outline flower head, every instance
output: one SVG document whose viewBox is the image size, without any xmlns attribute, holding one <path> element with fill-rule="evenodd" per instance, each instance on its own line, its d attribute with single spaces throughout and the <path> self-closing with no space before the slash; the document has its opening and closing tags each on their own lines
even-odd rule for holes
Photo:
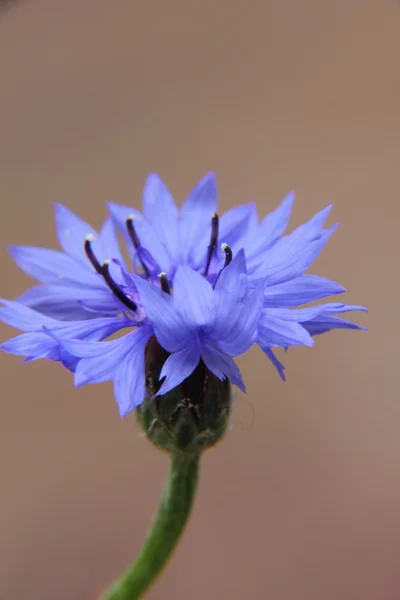
<svg viewBox="0 0 400 600">
<path fill-rule="evenodd" d="M 166 354 L 153 395 L 159 397 L 184 384 L 201 365 L 220 380 L 228 379 L 244 391 L 243 378 L 233 359 L 258 343 L 284 380 L 284 368 L 274 353 L 275 348 L 299 345 L 312 346 L 314 336 L 336 328 L 363 329 L 358 325 L 337 317 L 342 313 L 365 308 L 332 302 L 315 306 L 298 307 L 345 291 L 343 287 L 325 278 L 305 273 L 325 245 L 336 227 L 323 228 L 331 207 L 326 208 L 289 234 L 285 235 L 295 194 L 289 194 L 275 210 L 259 222 L 254 204 L 239 206 L 218 218 L 215 177 L 210 173 L 198 183 L 179 212 L 169 191 L 159 177 L 153 174 L 147 179 L 143 196 L 143 215 L 133 208 L 110 205 L 110 216 L 98 237 L 91 227 L 63 207 L 56 206 L 58 234 L 64 253 L 46 249 L 13 247 L 11 253 L 19 266 L 40 281 L 41 285 L 29 290 L 14 302 L 2 300 L 0 319 L 25 332 L 2 345 L 4 351 L 25 356 L 27 360 L 46 358 L 60 362 L 74 373 L 76 385 L 112 380 L 121 416 L 143 403 L 146 394 L 145 353 L 150 339 L 155 339 Z M 113 224 L 123 232 L 134 265 L 129 269 L 120 252 Z M 123 329 L 129 332 L 115 339 L 104 339 Z"/>
</svg>

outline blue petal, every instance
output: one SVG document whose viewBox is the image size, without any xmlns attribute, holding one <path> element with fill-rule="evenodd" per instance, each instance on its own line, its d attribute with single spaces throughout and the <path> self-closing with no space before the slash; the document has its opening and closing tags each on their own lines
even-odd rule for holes
<svg viewBox="0 0 400 600">
<path fill-rule="evenodd" d="M 1 344 L 0 349 L 3 351 L 11 354 L 24 356 L 28 357 L 32 360 L 41 358 L 45 358 L 50 351 L 57 347 L 57 343 L 51 338 L 43 332 L 30 332 L 28 333 L 24 333 L 12 338 Z"/>
<path fill-rule="evenodd" d="M 231 356 L 243 354 L 254 342 L 256 326 L 262 310 L 264 282 L 260 279 L 253 287 L 253 291 L 249 296 L 248 291 L 245 256 L 244 251 L 240 250 L 233 260 L 222 272 L 215 286 L 215 290 L 217 298 L 217 313 L 214 330 L 208 336 L 211 342 L 218 342 L 219 346 Z"/>
<path fill-rule="evenodd" d="M 238 314 L 233 311 L 229 313 L 231 316 L 231 324 L 226 319 L 226 330 L 218 332 L 218 346 L 230 356 L 237 356 L 242 354 L 248 350 L 253 344 L 256 338 L 256 333 L 263 305 L 263 291 L 264 289 L 263 282 L 259 282 L 258 286 L 249 297 Z M 208 338 L 213 339 L 212 333 Z"/>
<path fill-rule="evenodd" d="M 278 318 L 272 314 L 269 309 L 264 309 L 261 316 L 258 329 L 257 342 L 262 349 L 278 346 L 286 346 L 301 345 L 312 346 L 313 342 L 312 338 L 308 332 L 298 323 Z"/>
<path fill-rule="evenodd" d="M 73 258 L 78 260 L 87 261 L 87 259 L 84 248 L 85 237 L 90 234 L 95 235 L 93 227 L 81 219 L 70 210 L 61 204 L 55 203 L 55 210 L 56 226 L 59 242 L 64 251 Z"/>
<path fill-rule="evenodd" d="M 107 318 L 79 321 L 56 321 L 17 303 L 3 300 L 4 306 L 0 308 L 0 319 L 10 325 L 28 332 L 5 342 L 0 347 L 5 352 L 26 356 L 28 360 L 35 360 L 41 358 L 47 358 L 65 363 L 71 353 L 62 351 L 57 335 L 67 338 L 77 338 L 81 340 L 99 340 L 112 334 L 124 327 L 131 326 L 131 321 L 127 319 Z M 46 334 L 51 331 L 51 335 Z"/>
<path fill-rule="evenodd" d="M 248 266 L 253 268 L 254 264 L 261 268 L 263 263 L 269 264 L 273 261 L 280 255 L 281 259 L 285 256 L 289 257 L 293 254 L 298 254 L 303 255 L 306 249 L 312 247 L 310 244 L 319 240 L 325 236 L 325 241 L 337 226 L 337 224 L 328 230 L 323 230 L 322 227 L 326 220 L 333 205 L 329 205 L 313 217 L 307 223 L 303 224 L 289 234 L 282 237 L 276 242 L 274 246 L 266 249 L 263 246 L 262 241 L 256 239 L 247 252 L 248 258 Z"/>
<path fill-rule="evenodd" d="M 160 381 L 164 376 L 166 378 L 156 395 L 160 396 L 175 388 L 177 386 L 188 377 L 189 377 L 199 363 L 200 357 L 200 351 L 197 344 L 193 344 L 193 346 L 184 349 L 169 356 L 164 364 L 160 374 Z"/>
<path fill-rule="evenodd" d="M 325 333 L 334 329 L 342 329 L 363 330 L 367 330 L 367 328 L 347 320 L 331 316 L 323 315 L 316 318 L 302 323 L 302 326 L 313 336 Z"/>
<path fill-rule="evenodd" d="M 201 275 L 189 267 L 179 266 L 176 273 L 174 281 L 174 292 L 175 306 L 180 313 L 188 329 L 192 331 L 200 328 L 206 325 L 212 326 L 216 318 L 216 314 L 215 310 L 216 306 L 214 292 L 209 282 Z"/>
<path fill-rule="evenodd" d="M 174 262 L 178 261 L 181 251 L 181 247 L 178 226 L 178 211 L 173 198 L 168 188 L 158 175 L 150 174 L 146 181 L 143 194 L 143 207 L 144 215 L 148 222 L 151 223 L 155 233 L 160 241 L 166 249 Z"/>
<path fill-rule="evenodd" d="M 61 345 L 71 354 L 82 359 L 78 364 L 75 375 L 75 385 L 79 387 L 88 383 L 98 383 L 113 379 L 116 376 L 118 368 L 126 356 L 131 353 L 139 354 L 144 352 L 145 346 L 152 333 L 151 327 L 143 327 L 134 330 L 126 335 L 115 340 L 98 342 L 85 342 L 58 338 Z"/>
<path fill-rule="evenodd" d="M 111 317 L 100 317 L 95 319 L 80 321 L 59 322 L 46 327 L 51 333 L 55 333 L 63 338 L 70 338 L 80 340 L 101 340 L 127 327 L 132 327 L 132 320 L 128 318 L 118 318 L 113 316 Z"/>
<path fill-rule="evenodd" d="M 246 391 L 244 383 L 241 376 L 240 370 L 234 362 L 231 357 L 227 356 L 224 352 L 214 347 L 206 346 L 201 348 L 201 357 L 209 370 L 221 380 L 227 378 L 244 392 Z"/>
<path fill-rule="evenodd" d="M 66 286 L 53 284 L 55 285 L 40 285 L 29 289 L 15 300 L 42 313 L 47 316 L 63 320 L 78 320 L 97 317 L 102 314 L 115 314 L 121 311 L 121 304 L 104 283 L 103 289 L 78 286 Z"/>
<path fill-rule="evenodd" d="M 288 237 L 296 239 L 309 240 L 315 240 L 319 239 L 323 232 L 322 228 L 331 210 L 333 205 L 331 204 L 320 211 L 315 215 L 307 222 L 301 225 L 292 232 Z"/>
<path fill-rule="evenodd" d="M 283 364 L 277 359 L 273 351 L 269 348 L 262 348 L 264 352 L 270 360 L 277 370 L 279 375 L 284 382 L 286 378 L 286 377 L 284 372 L 285 368 Z"/>
<path fill-rule="evenodd" d="M 19 267 L 26 273 L 32 277 L 43 283 L 61 283 L 65 285 L 79 285 L 95 287 L 101 287 L 103 284 L 101 277 L 94 273 L 88 260 L 87 265 L 61 252 L 55 250 L 37 247 L 17 246 L 10 246 L 9 250 L 13 258 Z"/>
<path fill-rule="evenodd" d="M 170 272 L 171 264 L 171 260 L 168 253 L 155 232 L 151 224 L 149 224 L 143 217 L 135 219 L 134 225 L 142 247 L 149 252 L 153 259 L 160 265 L 161 269 L 168 273 Z"/>
<path fill-rule="evenodd" d="M 71 355 L 58 345 L 56 341 L 42 332 L 36 332 L 32 333 L 25 333 L 15 337 L 7 341 L 0 346 L 0 349 L 11 354 L 25 356 L 24 362 L 28 362 L 40 359 L 48 359 L 53 361 L 60 362 L 68 369 L 73 372 L 75 369 L 79 359 Z"/>
<path fill-rule="evenodd" d="M 131 347 L 119 364 L 113 377 L 114 385 L 114 391 L 119 410 L 120 416 L 123 417 L 143 402 L 146 393 L 145 384 L 145 346 L 152 333 L 150 328 L 144 327 L 135 331 L 134 339 L 130 341 Z"/>
<path fill-rule="evenodd" d="M 60 355 L 59 362 L 67 369 L 73 373 L 75 372 L 80 359 L 77 358 L 71 355 L 62 349 L 59 349 L 60 353 Z"/>
<path fill-rule="evenodd" d="M 160 265 L 156 262 L 151 254 L 144 248 L 140 247 L 136 249 L 136 257 L 138 260 L 136 261 L 135 272 L 138 265 L 141 269 L 143 265 L 145 265 L 150 274 L 151 279 L 156 280 L 158 275 L 163 271 Z"/>
<path fill-rule="evenodd" d="M 255 277 L 267 277 L 267 285 L 274 285 L 288 280 L 303 274 L 317 257 L 325 245 L 335 229 L 338 225 L 334 225 L 323 233 L 319 239 L 309 242 L 298 244 L 297 243 L 289 244 L 286 237 L 279 240 L 272 249 L 265 254 L 264 260 L 266 264 L 259 268 L 256 272 L 251 274 Z"/>
<path fill-rule="evenodd" d="M 40 355 L 34 350 L 31 355 L 27 355 L 23 362 L 25 363 L 33 361 L 41 358 L 49 360 L 60 363 L 71 372 L 75 372 L 77 364 L 78 364 L 80 359 L 75 357 L 67 352 L 61 347 L 57 345 L 52 345 L 46 354 Z M 31 333 L 27 334 L 23 334 L 32 338 L 38 334 Z M 33 339 L 31 343 L 33 344 Z"/>
<path fill-rule="evenodd" d="M 339 294 L 345 292 L 345 288 L 330 280 L 322 277 L 306 274 L 308 275 L 301 275 L 293 279 L 272 286 L 268 285 L 265 287 L 264 298 L 264 307 L 290 307 L 308 303 L 323 298 L 327 296 Z"/>
<path fill-rule="evenodd" d="M 176 352 L 186 347 L 190 342 L 192 335 L 182 317 L 176 309 L 174 301 L 172 297 L 162 291 L 154 285 L 137 276 L 133 276 L 140 298 L 141 303 L 154 329 L 155 334 L 161 346 L 169 352 Z"/>
<path fill-rule="evenodd" d="M 254 202 L 248 204 L 239 206 L 232 209 L 222 215 L 219 220 L 219 238 L 222 243 L 227 243 L 231 248 L 235 248 L 238 243 L 242 248 L 243 241 L 254 228 L 257 218 L 256 206 Z"/>
<path fill-rule="evenodd" d="M 0 306 L 0 320 L 11 326 L 26 332 L 40 330 L 43 325 L 47 325 L 50 326 L 57 322 L 57 321 L 15 301 L 11 301 L 4 299 L 0 299 L 0 303 L 4 306 Z"/>
<path fill-rule="evenodd" d="M 226 313 L 228 313 L 243 300 L 247 292 L 247 287 L 248 281 L 245 256 L 243 248 L 236 255 L 228 266 L 222 270 L 215 285 L 215 291 L 218 297 L 218 301 L 222 306 L 226 308 Z"/>
<path fill-rule="evenodd" d="M 272 308 L 268 308 L 268 314 L 286 320 L 293 320 L 302 323 L 318 317 L 353 311 L 358 311 L 367 312 L 367 308 L 356 305 L 348 305 L 340 303 L 328 303 L 324 304 L 300 309 Z"/>
<path fill-rule="evenodd" d="M 101 247 L 103 256 L 97 258 L 103 262 L 108 259 L 112 259 L 117 260 L 125 269 L 126 267 L 125 261 L 121 253 L 117 237 L 112 219 L 108 218 L 105 222 L 100 232 L 99 237 Z"/>
<path fill-rule="evenodd" d="M 45 325 L 42 330 L 67 351 L 71 354 L 79 358 L 83 358 L 87 359 L 103 357 L 104 354 L 110 353 L 116 349 L 119 348 L 123 340 L 131 334 L 129 334 L 110 341 L 86 340 L 77 339 L 67 335 L 64 337 L 61 330 L 61 336 L 59 331 L 54 331 Z"/>
<path fill-rule="evenodd" d="M 217 210 L 217 194 L 216 179 L 214 173 L 209 173 L 202 178 L 190 193 L 184 202 L 181 209 L 181 217 L 180 228 L 184 254 L 190 257 L 194 248 L 195 250 L 203 237 L 205 227 L 211 223 L 211 214 Z"/>
<path fill-rule="evenodd" d="M 261 240 L 260 249 L 262 247 L 266 248 L 274 244 L 277 239 L 283 234 L 289 222 L 295 197 L 295 192 L 291 191 L 276 209 L 267 215 L 261 222 L 259 226 L 258 236 Z"/>
</svg>

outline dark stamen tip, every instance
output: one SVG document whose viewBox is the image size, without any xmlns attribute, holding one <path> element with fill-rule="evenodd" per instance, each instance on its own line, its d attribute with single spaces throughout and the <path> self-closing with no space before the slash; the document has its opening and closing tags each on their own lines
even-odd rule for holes
<svg viewBox="0 0 400 600">
<path fill-rule="evenodd" d="M 231 248 L 225 243 L 224 243 L 221 245 L 221 249 L 224 251 L 225 255 L 225 261 L 224 268 L 229 265 L 232 260 L 233 254 Z"/>
<path fill-rule="evenodd" d="M 135 250 L 137 250 L 141 247 L 140 240 L 135 229 L 134 224 L 135 215 L 130 215 L 126 220 L 126 224 L 129 235 L 132 242 L 134 246 Z M 150 273 L 149 269 L 142 258 L 141 258 L 139 254 L 139 260 L 147 278 L 150 278 Z"/>
<path fill-rule="evenodd" d="M 167 276 L 165 272 L 161 272 L 158 276 L 159 277 L 162 291 L 170 295 L 172 293 L 171 292 Z"/>
<path fill-rule="evenodd" d="M 96 257 L 93 251 L 92 244 L 95 238 L 93 234 L 88 234 L 85 239 L 84 244 L 84 248 L 87 256 L 92 265 L 96 271 L 100 274 L 102 274 L 102 267 Z"/>
<path fill-rule="evenodd" d="M 211 227 L 212 225 L 212 230 L 210 244 L 217 244 L 218 235 L 219 223 L 219 219 L 218 214 L 214 212 L 211 216 L 212 218 Z"/>
<path fill-rule="evenodd" d="M 218 241 L 219 227 L 219 218 L 217 213 L 213 212 L 211 215 L 211 233 L 210 242 L 208 248 L 207 258 L 206 263 L 206 267 L 204 272 L 204 276 L 207 276 L 210 266 L 213 254 L 217 246 Z"/>
<path fill-rule="evenodd" d="M 114 281 L 111 276 L 109 269 L 110 260 L 106 260 L 101 266 L 102 274 L 106 283 L 110 289 L 119 300 L 129 309 L 133 311 L 137 311 L 137 305 L 125 295 L 119 287 Z"/>
<path fill-rule="evenodd" d="M 130 215 L 126 220 L 126 226 L 132 242 L 135 248 L 137 248 L 140 246 L 140 242 L 134 226 L 134 221 L 135 217 L 134 215 Z"/>
</svg>

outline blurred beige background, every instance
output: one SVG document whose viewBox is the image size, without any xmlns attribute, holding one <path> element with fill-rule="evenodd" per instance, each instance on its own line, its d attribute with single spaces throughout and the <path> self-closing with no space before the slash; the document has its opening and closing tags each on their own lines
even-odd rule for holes
<svg viewBox="0 0 400 600">
<path fill-rule="evenodd" d="M 342 224 L 312 269 L 348 287 L 347 302 L 367 304 L 371 312 L 358 318 L 371 329 L 368 333 L 336 332 L 319 339 L 313 349 L 294 349 L 284 358 L 289 379 L 284 385 L 258 349 L 239 359 L 248 387 L 247 397 L 237 392 L 232 430 L 222 444 L 204 457 L 200 490 L 192 519 L 183 541 L 165 573 L 148 596 L 153 600 L 242 600 L 396 600 L 400 599 L 400 412 L 398 350 L 400 174 L 400 4 L 393 0 L 241 0 L 164 1 L 22 0 L 0 15 L 1 296 L 14 297 L 31 283 L 14 265 L 4 249 L 11 243 L 56 246 L 51 202 L 61 201 L 97 226 L 106 215 L 105 202 L 109 199 L 139 207 L 145 174 L 155 169 L 166 180 L 179 201 L 208 169 L 217 171 L 222 210 L 254 198 L 262 214 L 272 209 L 292 187 L 298 191 L 292 226 L 298 224 L 331 201 L 335 204 L 331 220 Z M 88 600 L 115 577 L 140 547 L 166 473 L 167 459 L 138 436 L 134 414 L 120 421 L 109 384 L 74 390 L 71 375 L 53 363 L 38 362 L 23 366 L 17 357 L 1 355 L 0 451 L 1 461 L 0 528 L 0 600 Z M 14 333 L 1 324 L 1 340 Z"/>
</svg>

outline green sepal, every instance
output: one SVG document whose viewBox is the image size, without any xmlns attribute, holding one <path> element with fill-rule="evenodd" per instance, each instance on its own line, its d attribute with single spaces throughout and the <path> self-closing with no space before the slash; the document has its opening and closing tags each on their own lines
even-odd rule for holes
<svg viewBox="0 0 400 600">
<path fill-rule="evenodd" d="M 206 368 L 202 360 L 189 378 L 179 386 L 162 396 L 155 396 L 160 386 L 159 375 L 162 367 L 168 355 L 152 337 L 146 351 L 146 378 L 148 395 L 137 411 L 138 423 L 146 435 L 155 445 L 164 450 L 171 453 L 178 451 L 197 454 L 205 449 L 214 445 L 222 439 L 227 428 L 231 404 L 231 391 L 229 379 L 221 380 Z"/>
</svg>

